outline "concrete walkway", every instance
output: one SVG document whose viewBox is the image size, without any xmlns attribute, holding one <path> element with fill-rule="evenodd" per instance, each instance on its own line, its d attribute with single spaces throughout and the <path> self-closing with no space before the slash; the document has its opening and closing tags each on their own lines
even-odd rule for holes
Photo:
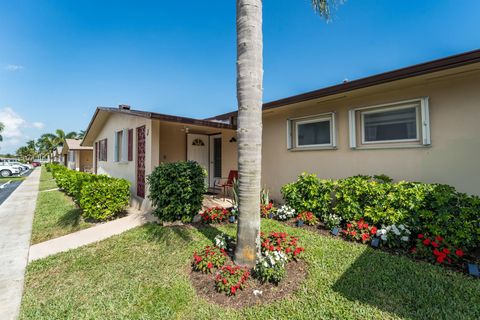
<svg viewBox="0 0 480 320">
<path fill-rule="evenodd" d="M 30 248 L 30 252 L 28 258 L 29 262 L 39 259 L 41 259 L 54 254 L 67 251 L 86 245 L 91 244 L 122 233 L 135 227 L 140 226 L 148 222 L 153 222 L 157 219 L 148 213 L 144 213 L 135 209 L 130 208 L 127 216 L 86 229 L 33 245 Z"/>
<path fill-rule="evenodd" d="M 28 256 L 33 219 L 39 187 L 40 169 L 36 168 L 5 201 L 0 207 L 0 319 L 4 320 L 16 319 L 19 313 L 23 290 L 24 274 Z"/>
</svg>

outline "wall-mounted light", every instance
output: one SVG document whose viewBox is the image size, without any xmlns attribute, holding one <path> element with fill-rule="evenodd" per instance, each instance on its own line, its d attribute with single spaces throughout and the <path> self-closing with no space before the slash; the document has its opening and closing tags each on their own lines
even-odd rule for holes
<svg viewBox="0 0 480 320">
<path fill-rule="evenodd" d="M 237 142 L 237 139 L 234 137 L 233 137 L 228 141 L 231 143 Z"/>
</svg>

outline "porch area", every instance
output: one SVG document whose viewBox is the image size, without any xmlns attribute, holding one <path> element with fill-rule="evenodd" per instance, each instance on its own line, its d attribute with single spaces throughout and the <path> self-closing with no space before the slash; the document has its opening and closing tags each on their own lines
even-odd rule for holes
<svg viewBox="0 0 480 320">
<path fill-rule="evenodd" d="M 217 204 L 223 206 L 231 206 L 231 188 L 222 186 L 229 182 L 228 178 L 237 171 L 237 154 L 236 131 L 234 128 L 225 128 L 224 123 L 219 123 L 211 122 L 206 125 L 199 125 L 162 121 L 158 121 L 158 162 L 195 161 L 205 169 L 207 176 L 205 183 L 208 188 L 208 193 L 205 198 L 210 207 Z"/>
</svg>

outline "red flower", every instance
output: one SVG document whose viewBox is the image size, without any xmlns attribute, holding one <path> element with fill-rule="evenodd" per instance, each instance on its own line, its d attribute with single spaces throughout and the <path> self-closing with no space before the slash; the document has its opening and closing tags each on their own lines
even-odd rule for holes
<svg viewBox="0 0 480 320">
<path fill-rule="evenodd" d="M 353 236 L 355 236 L 357 232 L 356 231 L 352 231 L 349 233 Z"/>
<path fill-rule="evenodd" d="M 443 255 L 441 255 L 437 257 L 437 262 L 439 263 L 443 263 L 445 259 L 445 256 Z"/>
<path fill-rule="evenodd" d="M 432 240 L 431 244 L 434 248 L 438 248 L 438 246 L 439 246 L 437 242 L 433 241 Z"/>
<path fill-rule="evenodd" d="M 362 235 L 362 239 L 364 242 L 367 241 L 370 236 L 369 234 L 365 233 L 363 234 Z"/>
<path fill-rule="evenodd" d="M 347 228 L 351 228 L 352 226 L 351 222 L 350 224 L 349 222 L 347 225 Z"/>
<path fill-rule="evenodd" d="M 428 239 L 423 240 L 423 244 L 426 246 L 430 245 L 431 240 L 427 238 Z"/>
<path fill-rule="evenodd" d="M 224 279 L 222 280 L 223 284 L 226 284 L 228 282 L 226 281 L 228 280 Z"/>
<path fill-rule="evenodd" d="M 424 235 L 422 234 L 418 234 L 417 238 L 418 236 L 418 239 L 423 239 L 424 237 Z"/>
<path fill-rule="evenodd" d="M 443 250 L 443 253 L 448 254 L 450 253 L 450 250 L 447 248 L 443 248 L 442 252 Z"/>
<path fill-rule="evenodd" d="M 442 242 L 443 238 L 440 236 L 435 236 L 435 238 L 438 242 Z"/>
<path fill-rule="evenodd" d="M 434 248 L 433 253 L 435 256 L 438 256 L 442 253 L 436 249 L 435 250 Z"/>
<path fill-rule="evenodd" d="M 372 235 L 375 235 L 376 234 L 378 229 L 374 226 L 375 227 L 370 228 L 372 229 L 370 230 Z"/>
<path fill-rule="evenodd" d="M 458 257 L 462 257 L 464 254 L 464 253 L 461 249 L 457 249 L 455 252 L 455 253 Z"/>
<path fill-rule="evenodd" d="M 213 265 L 210 261 L 207 265 L 207 266 L 210 270 L 213 266 Z"/>
<path fill-rule="evenodd" d="M 234 286 L 235 287 L 231 287 L 231 294 L 234 295 L 235 295 L 236 291 L 236 287 Z"/>
</svg>

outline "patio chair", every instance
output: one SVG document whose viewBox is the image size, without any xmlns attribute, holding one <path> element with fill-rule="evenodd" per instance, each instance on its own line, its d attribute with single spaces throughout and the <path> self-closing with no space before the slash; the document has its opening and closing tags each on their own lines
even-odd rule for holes
<svg viewBox="0 0 480 320">
<path fill-rule="evenodd" d="M 234 180 L 238 179 L 238 170 L 230 170 L 229 174 L 227 178 L 221 178 L 215 181 L 214 184 L 214 188 L 218 188 L 223 189 L 223 197 L 224 201 L 225 201 L 228 191 L 229 190 L 233 188 Z"/>
</svg>

